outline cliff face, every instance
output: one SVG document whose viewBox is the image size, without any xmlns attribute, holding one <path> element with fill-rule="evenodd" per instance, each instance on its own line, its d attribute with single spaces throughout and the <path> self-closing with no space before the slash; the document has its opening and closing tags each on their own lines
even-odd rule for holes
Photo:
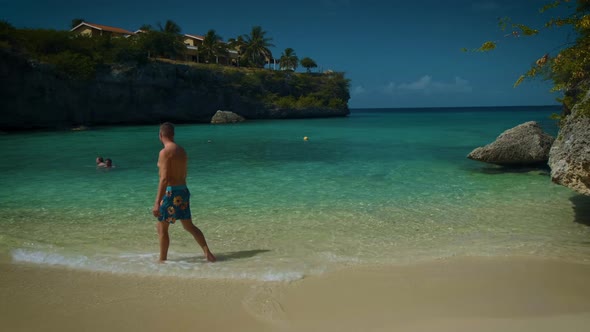
<svg viewBox="0 0 590 332">
<path fill-rule="evenodd" d="M 590 101 L 590 92 L 589 90 L 584 99 L 572 109 L 571 114 L 567 115 L 562 122 L 559 134 L 550 150 L 549 163 L 551 170 L 552 181 L 570 188 L 581 194 L 590 195 L 590 117 L 586 114 Z"/>
<path fill-rule="evenodd" d="M 270 71 L 253 71 L 199 67 L 158 62 L 152 62 L 139 67 L 118 65 L 100 67 L 95 78 L 91 80 L 73 79 L 57 71 L 54 67 L 25 59 L 21 56 L 4 52 L 0 54 L 0 99 L 2 106 L 0 113 L 0 129 L 52 128 L 85 125 L 136 124 L 160 123 L 164 121 L 197 123 L 210 121 L 217 110 L 231 111 L 250 119 L 274 119 L 316 117 L 345 116 L 350 113 L 346 104 L 349 98 L 347 80 L 329 75 L 311 75 L 304 80 L 311 82 L 306 88 L 298 87 L 297 93 L 304 95 L 317 93 L 318 87 L 344 102 L 324 107 L 305 107 L 297 109 L 281 108 L 272 104 L 272 96 L 278 98 L 294 90 L 293 75 L 305 75 Z"/>
</svg>

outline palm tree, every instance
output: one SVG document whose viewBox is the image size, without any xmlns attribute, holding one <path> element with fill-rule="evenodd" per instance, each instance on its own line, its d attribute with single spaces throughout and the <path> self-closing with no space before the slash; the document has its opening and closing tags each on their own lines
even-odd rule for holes
<svg viewBox="0 0 590 332">
<path fill-rule="evenodd" d="M 185 47 L 180 34 L 181 29 L 176 23 L 168 19 L 164 27 L 160 23 L 156 23 L 160 31 L 150 30 L 151 26 L 147 25 L 142 26 L 142 28 L 148 28 L 146 32 L 141 37 L 141 43 L 143 44 L 143 48 L 147 50 L 149 55 L 169 58 L 174 59 L 178 56 L 183 54 Z"/>
<path fill-rule="evenodd" d="M 280 65 L 280 69 L 285 70 L 289 70 L 293 71 L 297 68 L 299 60 L 295 52 L 292 48 L 286 48 L 281 57 L 279 61 Z"/>
<path fill-rule="evenodd" d="M 140 29 L 139 30 L 146 32 L 151 31 L 153 31 L 153 29 L 152 25 L 148 24 L 144 24 L 138 28 Z"/>
<path fill-rule="evenodd" d="M 265 33 L 260 26 L 254 26 L 251 31 L 249 35 L 243 35 L 245 45 L 244 56 L 249 65 L 257 67 L 263 68 L 266 61 L 272 59 L 272 52 L 267 48 L 269 47 L 275 46 L 269 42 L 273 39 L 271 38 L 265 38 L 266 31 Z"/>
<path fill-rule="evenodd" d="M 199 47 L 199 51 L 200 55 L 204 58 L 206 62 L 211 63 L 213 62 L 218 63 L 218 57 L 226 54 L 227 50 L 225 44 L 220 36 L 216 34 L 215 30 L 211 29 L 207 33 L 204 37 L 203 42 Z"/>
<path fill-rule="evenodd" d="M 239 67 L 241 60 L 241 58 L 244 53 L 246 46 L 243 36 L 239 36 L 236 38 L 230 38 L 227 43 L 228 50 L 229 49 L 236 50 L 238 58 L 237 60 L 237 64 Z"/>
<path fill-rule="evenodd" d="M 181 29 L 180 26 L 173 21 L 171 20 L 167 20 L 164 27 L 159 23 L 158 22 L 158 26 L 161 32 L 163 32 L 171 34 L 179 34 L 181 33 Z"/>
<path fill-rule="evenodd" d="M 316 62 L 312 59 L 308 57 L 302 58 L 300 62 L 303 67 L 306 68 L 308 73 L 311 72 L 311 68 L 316 68 L 317 66 Z"/>
<path fill-rule="evenodd" d="M 83 18 L 75 18 L 71 20 L 71 28 L 77 27 L 77 26 L 85 21 Z"/>
</svg>

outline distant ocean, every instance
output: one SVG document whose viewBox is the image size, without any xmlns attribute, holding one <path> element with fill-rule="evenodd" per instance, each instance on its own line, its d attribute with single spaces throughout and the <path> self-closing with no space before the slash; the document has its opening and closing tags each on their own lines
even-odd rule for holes
<svg viewBox="0 0 590 332">
<path fill-rule="evenodd" d="M 407 109 L 354 109 L 347 118 L 251 121 L 233 125 L 177 125 L 177 140 L 189 153 L 189 185 L 192 195 L 192 211 L 195 224 L 202 229 L 220 263 L 206 264 L 200 249 L 179 223 L 171 227 L 170 263 L 157 265 L 158 242 L 151 210 L 157 187 L 158 126 L 103 127 L 85 131 L 19 133 L 0 136 L 2 147 L 0 202 L 0 257 L 6 261 L 89 270 L 199 278 L 228 278 L 270 280 L 293 280 L 347 266 L 368 264 L 393 265 L 458 256 L 502 256 L 527 255 L 558 258 L 579 262 L 590 262 L 590 227 L 584 223 L 584 208 L 590 201 L 561 186 L 552 184 L 547 170 L 524 169 L 507 171 L 465 158 L 471 150 L 494 140 L 502 131 L 534 119 L 550 134 L 557 134 L 556 122 L 548 117 L 561 111 L 557 106 L 543 107 Z M 94 161 L 97 155 L 113 159 L 116 169 L 96 169 Z"/>
</svg>

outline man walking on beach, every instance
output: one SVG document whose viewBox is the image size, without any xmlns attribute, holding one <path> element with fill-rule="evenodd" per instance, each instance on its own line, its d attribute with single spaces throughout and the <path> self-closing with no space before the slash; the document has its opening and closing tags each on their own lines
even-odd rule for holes
<svg viewBox="0 0 590 332">
<path fill-rule="evenodd" d="M 168 231 L 169 225 L 180 219 L 185 230 L 191 233 L 204 252 L 206 259 L 211 262 L 215 262 L 217 258 L 210 252 L 203 233 L 192 223 L 190 208 L 190 193 L 186 185 L 187 169 L 187 162 L 188 158 L 185 150 L 174 141 L 174 124 L 167 122 L 160 126 L 159 138 L 165 147 L 160 151 L 158 160 L 159 176 L 159 183 L 155 203 L 152 212 L 154 216 L 158 218 L 157 228 L 159 237 L 160 247 L 160 254 L 159 258 L 160 262 L 166 261 L 169 244 L 169 236 Z"/>
</svg>

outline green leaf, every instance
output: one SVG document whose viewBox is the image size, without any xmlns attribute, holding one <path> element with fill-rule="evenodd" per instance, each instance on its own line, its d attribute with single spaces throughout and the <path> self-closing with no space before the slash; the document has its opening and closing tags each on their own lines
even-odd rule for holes
<svg viewBox="0 0 590 332">
<path fill-rule="evenodd" d="M 523 35 L 530 36 L 535 35 L 539 33 L 539 31 L 535 29 L 533 29 L 525 25 L 521 24 L 513 24 L 513 27 L 519 28 L 521 30 Z"/>
<path fill-rule="evenodd" d="M 490 51 L 496 48 L 496 43 L 491 41 L 486 41 L 488 42 L 484 42 L 482 45 L 477 51 L 484 52 Z"/>
<path fill-rule="evenodd" d="M 550 92 L 555 92 L 565 90 L 566 86 L 566 85 L 562 83 L 557 83 L 559 84 L 555 84 L 550 90 Z"/>
<path fill-rule="evenodd" d="M 498 19 L 498 24 L 501 30 L 504 31 L 506 30 L 508 23 L 510 23 L 511 19 L 508 17 L 503 17 Z"/>
<path fill-rule="evenodd" d="M 516 87 L 522 83 L 525 78 L 525 75 L 521 75 L 514 84 L 514 87 Z"/>
<path fill-rule="evenodd" d="M 556 0 L 555 2 L 547 4 L 541 8 L 539 10 L 540 13 L 544 13 L 546 11 L 550 9 L 555 8 L 559 6 L 561 2 L 560 0 Z"/>
<path fill-rule="evenodd" d="M 551 28 L 552 27 L 561 27 L 567 25 L 574 25 L 579 20 L 569 17 L 571 18 L 566 18 L 564 19 L 560 18 L 556 18 L 552 19 L 545 23 L 545 27 Z"/>
</svg>

